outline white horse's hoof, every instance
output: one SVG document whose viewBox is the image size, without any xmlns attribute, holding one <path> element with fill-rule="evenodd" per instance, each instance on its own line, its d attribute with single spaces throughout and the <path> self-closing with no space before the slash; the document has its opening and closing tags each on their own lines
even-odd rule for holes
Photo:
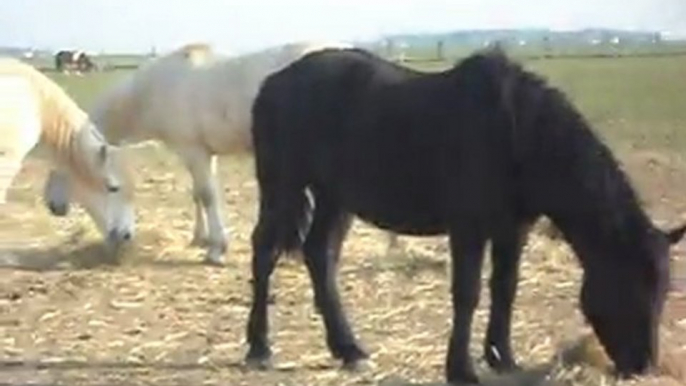
<svg viewBox="0 0 686 386">
<path fill-rule="evenodd" d="M 209 244 L 209 240 L 205 237 L 193 237 L 189 245 L 195 247 L 207 247 Z"/>
<path fill-rule="evenodd" d="M 224 257 L 224 253 L 226 250 L 226 248 L 221 248 L 219 249 L 210 249 L 207 254 L 204 260 L 205 264 L 213 266 L 225 266 Z"/>
<path fill-rule="evenodd" d="M 389 244 L 386 249 L 386 255 L 394 255 L 403 254 L 405 251 L 404 245 L 402 245 L 399 243 L 395 244 Z"/>
<path fill-rule="evenodd" d="M 226 265 L 222 259 L 214 259 L 207 257 L 203 260 L 203 263 L 209 266 L 222 267 Z"/>
</svg>

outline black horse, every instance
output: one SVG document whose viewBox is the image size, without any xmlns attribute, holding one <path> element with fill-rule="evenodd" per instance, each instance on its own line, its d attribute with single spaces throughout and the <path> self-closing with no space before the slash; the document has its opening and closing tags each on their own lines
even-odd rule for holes
<svg viewBox="0 0 686 386">
<path fill-rule="evenodd" d="M 359 49 L 314 52 L 266 78 L 253 107 L 253 134 L 259 193 L 259 220 L 253 232 L 253 301 L 247 332 L 249 344 L 248 363 L 264 367 L 269 361 L 267 306 L 269 279 L 279 254 L 301 248 L 313 285 L 316 305 L 325 323 L 328 348 L 348 366 L 368 357 L 355 338 L 343 311 L 335 278 L 341 246 L 353 215 L 381 228 L 410 235 L 449 234 L 452 257 L 453 328 L 448 348 L 446 374 L 448 381 L 478 382 L 468 351 L 473 313 L 480 296 L 480 274 L 486 241 L 492 241 L 491 305 L 484 350 L 487 363 L 499 372 L 517 369 L 510 344 L 510 325 L 521 251 L 531 225 L 542 214 L 551 219 L 574 249 L 584 270 L 581 303 L 584 314 L 613 360 L 620 375 L 628 376 L 645 372 L 656 361 L 658 325 L 669 284 L 669 246 L 682 238 L 686 225 L 665 233 L 655 227 L 641 208 L 633 188 L 608 148 L 596 136 L 582 116 L 561 92 L 507 58 L 498 48 L 475 53 L 445 72 L 428 74 L 398 66 Z"/>
</svg>

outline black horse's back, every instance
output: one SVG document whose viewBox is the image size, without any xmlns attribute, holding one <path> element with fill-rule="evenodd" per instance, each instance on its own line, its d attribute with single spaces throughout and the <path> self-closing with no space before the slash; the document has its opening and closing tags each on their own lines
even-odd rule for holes
<svg viewBox="0 0 686 386">
<path fill-rule="evenodd" d="M 430 76 L 384 61 L 362 49 L 324 50 L 310 54 L 266 79 L 254 105 L 255 120 L 264 113 L 274 120 L 274 124 L 262 126 L 256 123 L 254 136 L 256 152 L 284 157 L 280 164 L 288 162 L 289 173 L 299 173 L 301 182 L 309 186 L 335 190 L 347 208 L 361 218 L 379 227 L 406 234 L 431 235 L 446 233 L 442 195 L 447 187 L 436 184 L 445 180 L 439 176 L 447 171 L 437 167 L 445 152 L 445 129 L 449 122 L 441 122 L 451 105 L 444 102 L 441 87 L 427 96 L 426 90 L 441 84 L 443 75 Z M 288 127 L 281 127 L 278 122 L 289 122 Z"/>
</svg>

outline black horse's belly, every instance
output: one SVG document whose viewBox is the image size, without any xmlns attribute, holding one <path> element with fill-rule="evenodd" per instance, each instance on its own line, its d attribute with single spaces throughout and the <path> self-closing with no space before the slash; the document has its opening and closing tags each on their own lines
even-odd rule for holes
<svg viewBox="0 0 686 386">
<path fill-rule="evenodd" d="M 410 186 L 403 189 L 384 190 L 382 185 L 374 184 L 364 185 L 357 183 L 354 189 L 344 189 L 344 205 L 348 211 L 353 213 L 362 220 L 382 229 L 389 230 L 399 233 L 411 235 L 433 235 L 444 233 L 446 229 L 446 224 L 440 209 L 440 203 L 432 192 L 428 192 L 422 197 L 418 196 L 415 188 Z"/>
<path fill-rule="evenodd" d="M 410 235 L 434 235 L 446 232 L 446 225 L 443 195 L 443 182 L 438 178 L 435 166 L 421 165 L 416 158 L 411 162 L 401 155 L 395 156 L 391 152 L 385 157 L 373 151 L 349 153 L 354 154 L 344 162 L 339 182 L 341 197 L 346 210 L 354 214 L 364 221 L 383 229 Z"/>
<path fill-rule="evenodd" d="M 321 126 L 327 130 L 314 150 L 322 163 L 316 166 L 319 178 L 327 180 L 327 186 L 334 187 L 345 210 L 354 214 L 361 219 L 380 228 L 406 234 L 419 235 L 435 235 L 445 232 L 446 226 L 444 198 L 447 184 L 444 161 L 445 144 L 441 140 L 441 128 L 431 123 L 437 112 L 430 102 L 422 101 L 428 108 L 418 108 L 399 96 L 393 87 L 385 87 L 376 92 L 360 97 L 346 99 L 346 101 L 356 101 L 340 116 L 325 114 Z"/>
<path fill-rule="evenodd" d="M 408 222 L 407 219 L 392 219 L 389 217 L 384 218 L 377 213 L 368 213 L 356 212 L 358 218 L 381 229 L 392 231 L 396 233 L 417 236 L 432 236 L 445 234 L 447 230 L 447 226 L 443 220 L 430 218 L 422 219 L 415 217 L 412 222 Z"/>
</svg>

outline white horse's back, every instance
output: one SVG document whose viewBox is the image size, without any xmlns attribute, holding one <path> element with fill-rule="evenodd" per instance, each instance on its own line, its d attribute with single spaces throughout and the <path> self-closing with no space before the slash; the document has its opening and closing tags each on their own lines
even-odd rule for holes
<svg viewBox="0 0 686 386">
<path fill-rule="evenodd" d="M 225 57 L 214 52 L 210 46 L 203 44 L 190 44 L 148 62 L 129 77 L 100 96 L 90 116 L 110 142 L 130 144 L 151 140 L 161 141 L 181 158 L 193 178 L 193 197 L 196 208 L 196 222 L 192 245 L 207 245 L 207 261 L 215 263 L 220 262 L 227 246 L 224 234 L 219 195 L 214 176 L 216 156 L 252 151 L 251 125 L 252 121 L 251 107 L 262 82 L 268 75 L 285 67 L 309 52 L 327 48 L 347 48 L 351 46 L 343 43 L 311 42 L 284 45 L 240 56 Z"/>
<path fill-rule="evenodd" d="M 346 48 L 351 46 L 345 43 L 327 42 L 304 42 L 284 45 L 240 56 L 228 57 L 215 53 L 210 46 L 203 44 L 189 44 L 145 64 L 130 77 L 103 94 L 91 112 L 92 118 L 111 141 L 131 143 L 149 140 L 159 140 L 176 149 L 192 146 L 203 146 L 212 154 L 228 154 L 250 149 L 251 106 L 262 82 L 268 75 L 281 69 L 309 52 L 329 47 Z"/>
</svg>

